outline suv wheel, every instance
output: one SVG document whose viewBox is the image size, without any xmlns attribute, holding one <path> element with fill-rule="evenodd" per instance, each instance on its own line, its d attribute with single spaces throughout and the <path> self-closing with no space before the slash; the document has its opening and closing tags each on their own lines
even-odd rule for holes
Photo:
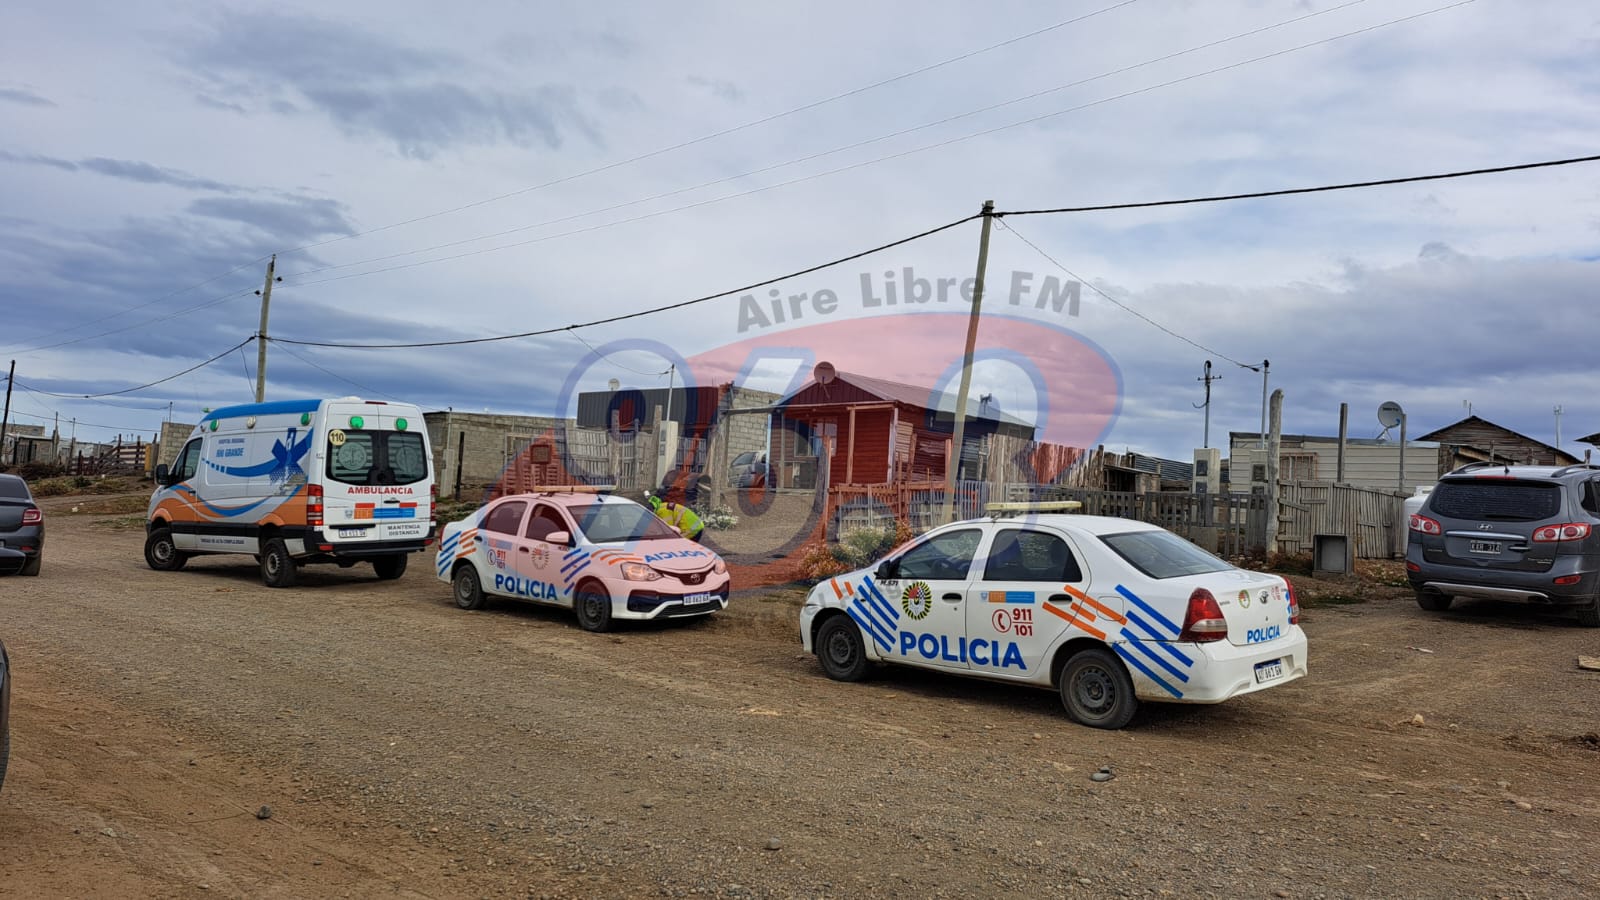
<svg viewBox="0 0 1600 900">
<path fill-rule="evenodd" d="M 1580 626 L 1591 628 L 1600 628 L 1600 596 L 1597 596 L 1588 606 L 1578 609 L 1576 617 L 1577 621 Z"/>
<path fill-rule="evenodd" d="M 1442 612 L 1448 610 L 1452 603 L 1452 597 L 1434 590 L 1418 589 L 1416 593 L 1417 603 L 1421 609 L 1432 612 Z"/>
</svg>

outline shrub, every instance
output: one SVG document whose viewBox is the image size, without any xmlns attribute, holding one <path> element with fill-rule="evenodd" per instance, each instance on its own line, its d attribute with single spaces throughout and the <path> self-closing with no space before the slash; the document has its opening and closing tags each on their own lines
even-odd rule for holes
<svg viewBox="0 0 1600 900">
<path fill-rule="evenodd" d="M 738 524 L 738 519 L 729 508 L 720 506 L 707 511 L 698 513 L 707 528 L 715 530 L 725 530 L 733 527 Z"/>
<path fill-rule="evenodd" d="M 818 543 L 807 546 L 803 551 L 800 562 L 800 576 L 809 583 L 814 584 L 836 575 L 849 571 L 854 567 L 838 559 L 834 548 L 826 544 Z"/>
</svg>

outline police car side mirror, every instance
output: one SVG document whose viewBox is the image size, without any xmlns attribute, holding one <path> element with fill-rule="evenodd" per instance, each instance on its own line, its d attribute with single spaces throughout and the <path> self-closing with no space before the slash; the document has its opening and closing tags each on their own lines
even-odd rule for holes
<svg viewBox="0 0 1600 900">
<path fill-rule="evenodd" d="M 545 540 L 550 543 L 557 544 L 563 546 L 571 546 L 572 542 L 572 537 L 569 531 L 555 531 L 548 534 Z"/>
<path fill-rule="evenodd" d="M 160 464 L 155 468 L 154 479 L 158 485 L 166 486 L 170 484 L 170 471 L 167 464 Z"/>
</svg>

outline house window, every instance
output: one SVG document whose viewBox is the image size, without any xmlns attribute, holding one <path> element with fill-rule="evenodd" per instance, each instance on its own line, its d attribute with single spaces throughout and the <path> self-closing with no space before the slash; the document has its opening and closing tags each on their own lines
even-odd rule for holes
<svg viewBox="0 0 1600 900">
<path fill-rule="evenodd" d="M 1257 463 L 1259 464 L 1252 464 L 1252 482 L 1264 482 L 1266 479 L 1266 465 Z"/>
<path fill-rule="evenodd" d="M 1316 454 L 1281 454 L 1280 459 L 1280 481 L 1300 481 L 1315 480 L 1317 476 L 1317 466 L 1318 458 Z"/>
</svg>

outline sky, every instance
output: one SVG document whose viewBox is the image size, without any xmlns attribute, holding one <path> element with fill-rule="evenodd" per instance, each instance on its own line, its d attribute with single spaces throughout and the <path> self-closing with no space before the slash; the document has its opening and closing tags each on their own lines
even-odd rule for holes
<svg viewBox="0 0 1600 900">
<path fill-rule="evenodd" d="M 869 375 L 954 391 L 960 339 L 918 342 L 934 320 L 963 331 L 965 316 L 941 315 L 907 328 L 905 316 L 968 311 L 959 283 L 977 270 L 980 221 L 766 286 L 763 282 L 974 216 L 988 199 L 1004 212 L 1163 200 L 1439 173 L 1600 154 L 1600 9 L 1582 0 L 1093 0 L 1065 3 L 584 4 L 481 2 L 461 10 L 430 3 L 12 3 L 0 10 L 0 363 L 16 362 L 11 419 L 98 441 L 143 434 L 253 397 L 261 288 L 273 253 L 266 398 L 358 395 L 437 408 L 551 415 L 573 391 L 738 378 L 752 387 L 783 391 L 824 359 Z M 1030 420 L 1104 420 L 1072 440 L 1186 460 L 1204 440 L 1204 363 L 1212 361 L 1210 444 L 1261 426 L 1263 384 L 1284 391 L 1284 431 L 1333 435 L 1346 402 L 1352 437 L 1377 437 L 1379 404 L 1400 403 L 1411 438 L 1473 414 L 1540 439 L 1582 454 L 1577 438 L 1600 430 L 1593 349 L 1600 345 L 1600 162 L 1360 190 L 1152 209 L 999 217 L 991 232 L 973 391 Z M 555 334 L 454 346 L 379 350 L 299 345 L 457 341 L 546 329 Z M 570 330 L 566 328 L 762 283 L 761 287 L 673 310 Z M 788 350 L 739 366 L 703 364 L 758 342 Z M 1051 355 L 1084 354 L 1099 376 L 1075 379 Z M 887 305 L 890 283 L 900 299 L 926 281 L 929 303 Z"/>
</svg>

